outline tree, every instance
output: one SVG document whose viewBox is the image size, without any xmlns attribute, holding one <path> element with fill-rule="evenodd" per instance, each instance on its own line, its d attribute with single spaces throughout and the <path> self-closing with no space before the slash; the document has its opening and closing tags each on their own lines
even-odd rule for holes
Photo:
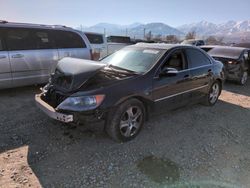
<svg viewBox="0 0 250 188">
<path fill-rule="evenodd" d="M 179 42 L 179 40 L 177 36 L 175 35 L 167 35 L 166 38 L 166 43 L 170 43 L 174 44 Z"/>
<path fill-rule="evenodd" d="M 217 38 L 213 36 L 209 36 L 206 40 L 206 44 L 211 45 L 223 45 L 224 44 L 223 41 L 224 38 L 222 37 L 217 37 Z"/>
<path fill-rule="evenodd" d="M 152 39 L 152 32 L 150 30 L 145 36 L 146 40 L 149 41 Z"/>
<path fill-rule="evenodd" d="M 195 31 L 191 31 L 189 32 L 188 32 L 185 38 L 187 40 L 191 39 L 195 39 L 196 37 L 196 32 Z"/>
</svg>

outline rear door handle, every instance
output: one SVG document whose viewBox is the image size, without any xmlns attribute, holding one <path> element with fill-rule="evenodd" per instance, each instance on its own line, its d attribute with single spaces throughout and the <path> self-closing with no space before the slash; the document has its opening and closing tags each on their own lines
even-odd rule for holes
<svg viewBox="0 0 250 188">
<path fill-rule="evenodd" d="M 21 58 L 25 56 L 22 54 L 16 54 L 11 56 L 13 57 L 11 58 Z"/>
<path fill-rule="evenodd" d="M 0 55 L 0 59 L 4 59 L 8 57 L 5 55 Z"/>
</svg>

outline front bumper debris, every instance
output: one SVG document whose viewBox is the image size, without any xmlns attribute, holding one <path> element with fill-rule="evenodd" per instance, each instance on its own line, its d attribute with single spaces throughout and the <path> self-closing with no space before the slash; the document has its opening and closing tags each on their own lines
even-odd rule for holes
<svg viewBox="0 0 250 188">
<path fill-rule="evenodd" d="M 44 101 L 42 100 L 41 95 L 42 94 L 39 94 L 35 96 L 36 105 L 46 114 L 53 119 L 66 123 L 69 123 L 74 121 L 73 115 L 65 114 L 56 112 L 56 110 L 51 106 Z"/>
</svg>

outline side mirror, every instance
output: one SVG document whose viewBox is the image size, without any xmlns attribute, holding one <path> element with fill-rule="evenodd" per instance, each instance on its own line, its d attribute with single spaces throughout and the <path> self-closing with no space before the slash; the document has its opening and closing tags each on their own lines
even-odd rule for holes
<svg viewBox="0 0 250 188">
<path fill-rule="evenodd" d="M 176 76 L 178 74 L 178 70 L 174 68 L 163 68 L 163 69 L 160 74 L 160 77 L 167 77 Z"/>
</svg>

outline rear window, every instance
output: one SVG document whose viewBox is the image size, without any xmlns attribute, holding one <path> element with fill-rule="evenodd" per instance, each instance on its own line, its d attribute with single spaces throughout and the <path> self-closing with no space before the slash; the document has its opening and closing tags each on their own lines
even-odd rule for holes
<svg viewBox="0 0 250 188">
<path fill-rule="evenodd" d="M 83 40 L 79 34 L 73 32 L 67 31 L 54 31 L 54 35 L 56 40 L 56 44 L 58 48 L 85 48 L 86 46 L 85 42 Z"/>
<path fill-rule="evenodd" d="M 233 48 L 229 48 L 229 47 L 227 48 L 214 48 L 208 52 L 208 54 L 214 57 L 222 57 L 234 59 L 239 59 L 239 58 L 242 53 L 242 49 Z"/>
<path fill-rule="evenodd" d="M 93 34 L 89 33 L 85 33 L 85 35 L 86 35 L 88 39 L 91 44 L 103 44 L 104 43 L 103 36 L 104 35 Z"/>
<path fill-rule="evenodd" d="M 116 36 L 111 36 L 107 37 L 107 42 L 120 43 L 131 43 L 131 41 L 130 37 Z"/>
<path fill-rule="evenodd" d="M 6 32 L 7 37 L 6 38 L 7 45 L 9 50 L 30 50 L 35 48 L 35 43 L 36 42 L 32 41 L 32 33 L 30 29 L 26 29 L 12 28 L 8 28 Z"/>
</svg>

